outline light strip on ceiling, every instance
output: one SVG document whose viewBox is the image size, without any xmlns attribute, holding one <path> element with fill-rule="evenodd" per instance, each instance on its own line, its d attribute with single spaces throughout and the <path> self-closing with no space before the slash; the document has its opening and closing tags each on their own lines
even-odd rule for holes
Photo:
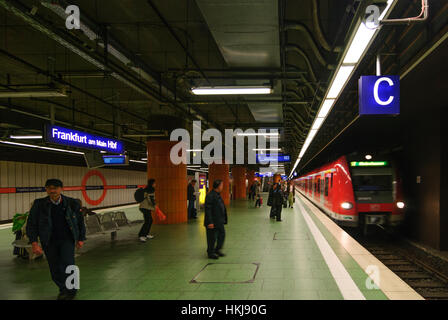
<svg viewBox="0 0 448 320">
<path fill-rule="evenodd" d="M 83 155 L 85 154 L 82 152 L 68 150 L 55 148 L 40 146 L 27 144 L 19 143 L 8 141 L 0 140 L 0 143 L 5 144 L 24 147 L 30 148 L 41 149 L 50 151 L 54 151 L 67 153 Z"/>
<path fill-rule="evenodd" d="M 10 138 L 13 139 L 19 139 L 17 140 L 22 139 L 26 140 L 33 139 L 41 139 L 43 138 L 42 135 L 11 135 Z"/>
<path fill-rule="evenodd" d="M 139 163 L 143 164 L 147 164 L 147 162 L 146 161 L 134 160 L 129 160 L 129 162 Z"/>
<path fill-rule="evenodd" d="M 378 29 L 371 29 L 366 27 L 365 24 L 360 21 L 354 34 L 337 69 L 332 78 L 331 84 L 325 98 L 320 107 L 317 118 L 314 122 L 312 128 L 309 133 L 301 150 L 293 168 L 290 173 L 289 178 L 292 177 L 294 172 L 318 131 L 324 122 L 327 116 L 330 112 L 336 100 L 344 89 L 355 69 L 364 56 L 372 42 L 378 33 Z M 381 14 L 379 20 L 383 19 L 390 14 L 392 8 L 396 4 L 397 0 L 388 0 L 385 8 Z"/>
<path fill-rule="evenodd" d="M 277 137 L 281 134 L 277 132 L 275 133 L 238 133 L 235 135 L 240 136 L 256 136 Z"/>
<path fill-rule="evenodd" d="M 198 95 L 252 95 L 271 94 L 273 91 L 271 87 L 261 86 L 263 87 L 202 87 L 194 88 L 191 90 L 193 94 Z"/>
<path fill-rule="evenodd" d="M 60 97 L 68 97 L 66 96 L 68 95 L 61 91 L 53 90 L 39 90 L 35 91 L 0 91 L 0 98 L 34 98 L 49 97 L 53 97 L 55 98 Z"/>
</svg>

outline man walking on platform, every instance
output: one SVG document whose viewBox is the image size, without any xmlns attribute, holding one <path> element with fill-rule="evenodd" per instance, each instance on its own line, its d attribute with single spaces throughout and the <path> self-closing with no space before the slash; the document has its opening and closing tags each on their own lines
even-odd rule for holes
<svg viewBox="0 0 448 320">
<path fill-rule="evenodd" d="M 68 287 L 67 280 L 70 273 L 67 273 L 67 267 L 71 266 L 75 267 L 75 248 L 82 248 L 85 240 L 85 225 L 79 202 L 72 198 L 67 197 L 61 194 L 63 185 L 61 180 L 55 179 L 48 179 L 45 186 L 48 197 L 35 200 L 30 211 L 27 222 L 26 233 L 30 240 L 33 252 L 37 255 L 42 254 L 42 249 L 45 253 L 49 266 L 51 275 L 53 280 L 59 288 L 58 300 L 70 300 L 74 298 L 77 292 L 77 288 Z M 38 237 L 43 247 L 41 248 L 38 243 Z"/>
<path fill-rule="evenodd" d="M 213 190 L 208 193 L 205 200 L 205 209 L 204 226 L 206 227 L 207 245 L 207 251 L 209 259 L 217 259 L 224 256 L 221 250 L 223 246 L 225 238 L 225 232 L 224 225 L 227 224 L 227 213 L 225 205 L 220 194 L 223 188 L 223 180 L 215 180 L 213 183 Z"/>
</svg>

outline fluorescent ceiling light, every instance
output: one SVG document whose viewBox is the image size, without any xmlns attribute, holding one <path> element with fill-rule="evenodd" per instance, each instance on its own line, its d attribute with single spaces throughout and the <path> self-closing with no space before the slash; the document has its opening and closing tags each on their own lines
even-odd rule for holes
<svg viewBox="0 0 448 320">
<path fill-rule="evenodd" d="M 332 83 L 331 87 L 327 96 L 327 98 L 331 99 L 332 98 L 337 98 L 341 92 L 350 76 L 354 68 L 354 66 L 341 66 L 337 73 L 337 74 Z"/>
<path fill-rule="evenodd" d="M 141 158 L 142 161 L 147 161 L 147 158 Z"/>
<path fill-rule="evenodd" d="M 61 152 L 75 154 L 84 155 L 84 152 L 73 151 L 69 150 L 54 148 L 41 146 L 26 144 L 0 140 L 0 143 L 17 146 L 27 147 L 30 148 L 41 149 L 45 150 Z"/>
<path fill-rule="evenodd" d="M 354 38 L 346 55 L 343 61 L 344 64 L 354 64 L 358 63 L 364 53 L 372 38 L 375 33 L 376 29 L 368 29 L 363 22 L 359 26 Z"/>
<path fill-rule="evenodd" d="M 275 133 L 238 133 L 235 135 L 240 136 L 262 136 L 277 137 L 281 134 L 277 132 Z"/>
<path fill-rule="evenodd" d="M 312 129 L 313 130 L 318 130 L 322 125 L 325 120 L 325 118 L 321 117 L 317 118 L 316 118 L 313 124 Z"/>
<path fill-rule="evenodd" d="M 200 87 L 192 89 L 193 94 L 198 95 L 241 95 L 262 94 L 272 94 L 272 88 L 267 86 L 257 87 L 241 87 Z"/>
<path fill-rule="evenodd" d="M 335 101 L 335 99 L 326 99 L 322 105 L 322 106 L 317 116 L 317 118 L 326 118 L 326 117 L 330 111 Z"/>
<path fill-rule="evenodd" d="M 187 149 L 186 152 L 201 152 L 204 150 L 200 149 Z"/>
<path fill-rule="evenodd" d="M 344 64 L 354 64 L 358 63 L 366 50 L 375 33 L 378 30 L 375 28 L 369 28 L 362 22 L 361 22 L 355 35 L 352 41 L 343 61 Z M 388 0 L 386 8 L 383 11 L 378 20 L 382 20 L 388 12 L 392 5 L 396 0 Z"/>
<path fill-rule="evenodd" d="M 370 29 L 361 21 L 349 45 L 341 64 L 336 71 L 336 75 L 333 79 L 331 86 L 316 118 L 321 118 L 325 119 L 332 107 L 334 103 L 344 88 L 350 76 L 368 48 L 370 43 L 377 33 L 378 29 Z M 316 121 L 322 121 L 316 119 L 312 129 L 317 130 L 314 132 L 311 130 L 301 149 L 299 156 L 289 176 L 291 177 L 306 151 L 315 135 L 322 124 Z M 380 15 L 379 20 L 383 20 L 390 12 L 392 7 L 398 0 L 388 0 L 386 7 Z"/>
<path fill-rule="evenodd" d="M 145 161 L 133 160 L 129 160 L 129 162 L 139 163 L 143 164 L 147 164 L 147 162 Z"/>
<path fill-rule="evenodd" d="M 13 139 L 41 139 L 43 138 L 42 135 L 11 135 L 10 138 Z"/>
<path fill-rule="evenodd" d="M 0 98 L 32 98 L 51 97 L 67 97 L 66 93 L 62 91 L 54 90 L 35 90 L 33 91 L 0 91 Z"/>
</svg>

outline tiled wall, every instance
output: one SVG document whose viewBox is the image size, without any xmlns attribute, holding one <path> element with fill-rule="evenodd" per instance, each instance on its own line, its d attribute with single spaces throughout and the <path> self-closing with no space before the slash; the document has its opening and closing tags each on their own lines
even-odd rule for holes
<svg viewBox="0 0 448 320">
<path fill-rule="evenodd" d="M 28 211 L 33 201 L 38 198 L 46 196 L 46 193 L 41 191 L 35 192 L 29 192 L 25 190 L 16 189 L 14 188 L 43 187 L 47 178 L 57 178 L 62 180 L 65 187 L 81 187 L 83 178 L 91 170 L 84 167 L 40 164 L 36 163 L 22 162 L 0 161 L 0 221 L 11 219 L 15 213 L 22 213 Z M 133 194 L 136 188 L 129 186 L 142 185 L 146 184 L 147 176 L 146 172 L 125 170 L 103 169 L 95 169 L 103 175 L 109 187 L 120 187 L 123 189 L 107 189 L 105 199 L 99 204 L 95 206 L 88 204 L 83 196 L 82 191 L 63 191 L 68 196 L 81 199 L 84 205 L 88 207 L 102 207 L 134 202 Z M 97 186 L 102 187 L 103 183 L 99 177 L 94 175 L 87 180 L 86 186 Z M 100 198 L 104 190 L 86 190 L 87 196 L 94 200 Z M 12 188 L 10 191 L 5 188 Z"/>
</svg>

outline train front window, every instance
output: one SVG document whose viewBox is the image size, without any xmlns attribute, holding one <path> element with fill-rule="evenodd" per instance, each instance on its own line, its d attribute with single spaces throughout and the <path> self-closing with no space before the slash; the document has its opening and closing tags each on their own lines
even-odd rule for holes
<svg viewBox="0 0 448 320">
<path fill-rule="evenodd" d="M 355 191 L 392 191 L 392 175 L 370 175 L 367 174 L 363 175 L 355 175 L 352 177 L 353 185 Z"/>
</svg>

